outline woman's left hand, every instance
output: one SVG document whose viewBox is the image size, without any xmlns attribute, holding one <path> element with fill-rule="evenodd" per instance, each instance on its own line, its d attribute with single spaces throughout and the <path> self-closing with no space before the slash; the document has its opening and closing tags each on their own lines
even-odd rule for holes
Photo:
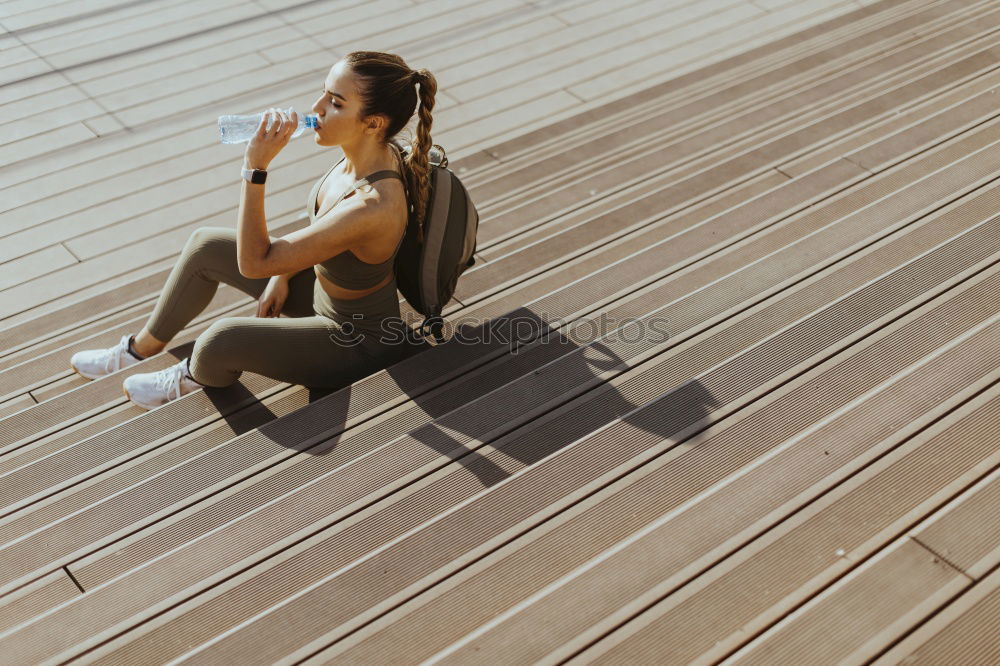
<svg viewBox="0 0 1000 666">
<path fill-rule="evenodd" d="M 248 168 L 266 170 L 269 164 L 274 158 L 287 144 L 298 125 L 297 113 L 293 110 L 291 116 L 279 109 L 273 108 L 264 113 L 256 133 L 249 142 L 245 154 L 244 164 Z"/>
</svg>

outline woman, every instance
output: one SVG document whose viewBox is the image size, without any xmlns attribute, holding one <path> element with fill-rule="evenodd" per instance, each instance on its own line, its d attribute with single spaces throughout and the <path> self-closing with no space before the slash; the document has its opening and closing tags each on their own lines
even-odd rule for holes
<svg viewBox="0 0 1000 666">
<path fill-rule="evenodd" d="M 191 357 L 158 372 L 131 375 L 122 383 L 127 398 L 149 410 L 201 388 L 231 386 L 246 369 L 282 381 L 314 387 L 342 387 L 391 364 L 415 350 L 400 315 L 393 261 L 405 233 L 410 203 L 417 220 L 422 220 L 428 198 L 430 131 L 437 83 L 428 70 L 411 70 L 399 55 L 361 51 L 349 53 L 329 70 L 322 94 L 311 109 L 319 116 L 313 139 L 320 146 L 341 146 L 345 157 L 315 184 L 309 200 L 310 225 L 277 239 L 268 236 L 264 215 L 265 170 L 297 129 L 297 115 L 272 110 L 266 113 L 245 151 L 241 199 L 236 229 L 204 226 L 191 234 L 145 327 L 136 335 L 124 335 L 113 348 L 77 352 L 69 363 L 82 376 L 93 379 L 130 366 L 163 350 L 169 341 L 208 305 L 221 281 L 259 299 L 255 317 L 226 317 L 215 322 L 197 338 Z M 417 112 L 416 142 L 406 161 L 393 138 Z M 277 318 L 283 310 L 290 318 Z"/>
</svg>

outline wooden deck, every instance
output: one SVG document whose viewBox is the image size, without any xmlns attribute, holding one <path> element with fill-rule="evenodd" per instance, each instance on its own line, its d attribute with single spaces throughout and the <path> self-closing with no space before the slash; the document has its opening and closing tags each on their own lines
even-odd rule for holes
<svg viewBox="0 0 1000 666">
<path fill-rule="evenodd" d="M 626 0 L 497 0 L 127 1 L 6 0 L 0 14 L 0 506 L 0 664 L 526 664 L 1000 664 L 1000 204 L 1000 5 L 994 0 Z M 68 368 L 73 351 L 110 345 L 143 325 L 184 242 L 197 227 L 235 224 L 241 147 L 218 144 L 214 118 L 275 105 L 309 108 L 330 63 L 356 48 L 396 51 L 440 80 L 433 132 L 479 207 L 478 263 L 462 278 L 446 313 L 448 339 L 340 391 L 316 391 L 246 372 L 237 386 L 194 393 L 149 413 L 123 400 L 121 380 L 189 356 L 195 338 L 219 317 L 251 315 L 255 302 L 223 284 L 210 305 L 159 355 L 100 380 L 85 381 Z M 272 236 L 304 226 L 307 188 L 337 157 L 300 138 L 276 159 L 265 203 Z"/>
</svg>

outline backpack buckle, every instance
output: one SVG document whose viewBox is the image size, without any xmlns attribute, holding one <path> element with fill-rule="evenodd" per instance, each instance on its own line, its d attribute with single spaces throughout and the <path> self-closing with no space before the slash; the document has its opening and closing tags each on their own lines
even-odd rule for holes
<svg viewBox="0 0 1000 666">
<path fill-rule="evenodd" d="M 435 340 L 439 344 L 445 341 L 442 331 L 444 326 L 444 319 L 440 316 L 430 316 L 425 318 L 423 322 L 418 329 L 419 334 L 425 338 L 427 334 L 427 329 L 429 329 Z"/>
</svg>

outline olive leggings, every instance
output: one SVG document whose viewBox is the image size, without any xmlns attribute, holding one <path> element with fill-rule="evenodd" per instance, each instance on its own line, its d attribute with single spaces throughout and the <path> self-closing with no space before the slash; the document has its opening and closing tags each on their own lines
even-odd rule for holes
<svg viewBox="0 0 1000 666">
<path fill-rule="evenodd" d="M 223 387 L 236 383 L 244 369 L 285 382 L 320 388 L 341 388 L 430 345 L 414 340 L 400 314 L 395 278 L 375 292 L 356 300 L 332 299 L 318 282 L 313 270 L 304 270 L 289 279 L 289 292 L 281 312 L 288 317 L 261 318 L 253 316 L 223 317 L 197 337 L 188 365 L 191 376 L 204 386 Z M 157 340 L 169 341 L 210 303 L 221 281 L 255 298 L 259 298 L 271 278 L 246 278 L 238 271 L 235 228 L 203 227 L 192 232 L 166 282 L 146 327 Z"/>
</svg>

